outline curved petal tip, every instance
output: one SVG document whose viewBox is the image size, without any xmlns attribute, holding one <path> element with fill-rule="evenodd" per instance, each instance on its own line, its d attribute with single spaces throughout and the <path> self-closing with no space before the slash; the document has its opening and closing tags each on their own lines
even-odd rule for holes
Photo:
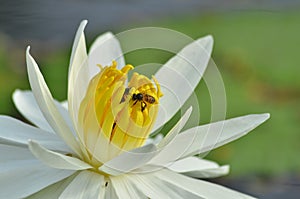
<svg viewBox="0 0 300 199">
<path fill-rule="evenodd" d="M 29 53 L 31 47 L 29 46 L 27 46 L 26 51 L 26 55 L 31 53 Z"/>
<path fill-rule="evenodd" d="M 12 99 L 18 98 L 21 92 L 21 90 L 19 89 L 15 89 L 12 96 L 14 98 Z"/>
<path fill-rule="evenodd" d="M 264 113 L 260 115 L 265 118 L 265 120 L 269 119 L 270 117 L 270 113 Z"/>
<path fill-rule="evenodd" d="M 209 34 L 209 35 L 204 36 L 203 39 L 205 39 L 209 41 L 213 41 L 214 40 L 212 35 Z"/>
<path fill-rule="evenodd" d="M 196 40 L 196 42 L 204 47 L 208 52 L 210 55 L 213 46 L 214 40 L 212 35 L 207 35 L 205 36 L 200 38 Z"/>
<path fill-rule="evenodd" d="M 81 26 L 85 27 L 87 25 L 88 21 L 89 20 L 84 19 L 86 20 L 82 20 L 80 24 L 80 28 Z"/>
</svg>

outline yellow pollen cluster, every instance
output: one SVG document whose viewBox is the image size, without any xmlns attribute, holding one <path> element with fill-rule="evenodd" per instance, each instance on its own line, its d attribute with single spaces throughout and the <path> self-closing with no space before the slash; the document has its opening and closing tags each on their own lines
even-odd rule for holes
<svg viewBox="0 0 300 199">
<path fill-rule="evenodd" d="M 107 153 L 110 153 L 108 159 L 119 154 L 123 149 L 127 151 L 142 146 L 147 138 L 157 116 L 158 110 L 159 99 L 162 95 L 160 90 L 160 86 L 155 78 L 153 77 L 154 84 L 145 76 L 134 73 L 130 81 L 126 86 L 127 73 L 134 67 L 130 65 L 125 65 L 121 70 L 117 69 L 117 63 L 114 61 L 112 65 L 104 68 L 91 80 L 86 95 L 81 104 L 79 113 L 79 122 L 83 129 L 84 134 L 81 140 L 90 153 L 94 153 L 98 141 L 102 141 L 106 146 Z M 106 138 L 106 142 L 102 140 Z M 110 149 L 110 147 L 115 149 Z"/>
</svg>

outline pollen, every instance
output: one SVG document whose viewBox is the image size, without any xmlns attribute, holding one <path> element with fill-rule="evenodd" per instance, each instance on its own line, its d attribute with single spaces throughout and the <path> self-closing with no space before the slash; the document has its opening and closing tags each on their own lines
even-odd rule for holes
<svg viewBox="0 0 300 199">
<path fill-rule="evenodd" d="M 117 64 L 114 60 L 112 65 L 104 67 L 100 66 L 101 71 L 91 80 L 86 95 L 83 100 L 80 107 L 79 122 L 81 124 L 83 133 L 81 140 L 89 152 L 90 159 L 96 158 L 101 162 L 106 161 L 118 155 L 124 151 L 128 151 L 143 145 L 148 137 L 157 116 L 159 106 L 159 100 L 162 95 L 159 83 L 153 76 L 151 80 L 145 76 L 137 73 L 133 73 L 132 77 L 127 84 L 127 78 L 128 72 L 133 69 L 133 65 L 125 65 L 121 70 L 117 69 Z M 100 152 L 97 150 L 106 150 L 106 155 Z"/>
</svg>

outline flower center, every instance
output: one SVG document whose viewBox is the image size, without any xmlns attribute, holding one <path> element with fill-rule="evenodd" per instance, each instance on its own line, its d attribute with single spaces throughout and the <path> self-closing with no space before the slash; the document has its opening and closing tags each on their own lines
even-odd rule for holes
<svg viewBox="0 0 300 199">
<path fill-rule="evenodd" d="M 105 150 L 106 154 L 99 153 L 97 159 L 101 156 L 100 162 L 106 161 L 121 153 L 124 149 L 127 151 L 142 146 L 149 135 L 157 115 L 159 99 L 162 95 L 160 90 L 160 86 L 153 76 L 154 85 L 151 80 L 144 76 L 135 72 L 126 86 L 127 73 L 134 67 L 130 65 L 125 65 L 121 70 L 117 69 L 115 60 L 112 65 L 104 68 L 91 80 L 85 97 L 80 106 L 79 121 L 83 128 L 83 141 L 91 156 L 97 155 L 97 147 L 100 143 L 105 146 L 98 150 Z"/>
</svg>

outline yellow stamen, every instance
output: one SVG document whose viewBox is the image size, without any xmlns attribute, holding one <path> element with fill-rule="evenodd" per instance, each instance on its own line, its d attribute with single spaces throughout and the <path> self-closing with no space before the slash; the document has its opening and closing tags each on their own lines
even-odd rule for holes
<svg viewBox="0 0 300 199">
<path fill-rule="evenodd" d="M 159 84 L 153 76 L 152 78 L 155 84 L 145 76 L 134 73 L 126 87 L 127 72 L 134 67 L 130 65 L 125 65 L 121 70 L 117 69 L 117 63 L 114 61 L 111 66 L 105 67 L 100 66 L 101 70 L 90 82 L 86 95 L 80 106 L 79 119 L 79 123 L 82 127 L 83 131 L 82 140 L 83 144 L 89 151 L 91 160 L 95 156 L 98 140 L 108 144 L 106 150 L 109 155 L 101 160 L 97 159 L 101 162 L 108 160 L 122 152 L 122 150 L 130 150 L 142 146 L 149 135 L 157 115 L 158 109 L 159 99 L 162 95 Z M 100 139 L 106 139 L 105 142 Z"/>
</svg>

